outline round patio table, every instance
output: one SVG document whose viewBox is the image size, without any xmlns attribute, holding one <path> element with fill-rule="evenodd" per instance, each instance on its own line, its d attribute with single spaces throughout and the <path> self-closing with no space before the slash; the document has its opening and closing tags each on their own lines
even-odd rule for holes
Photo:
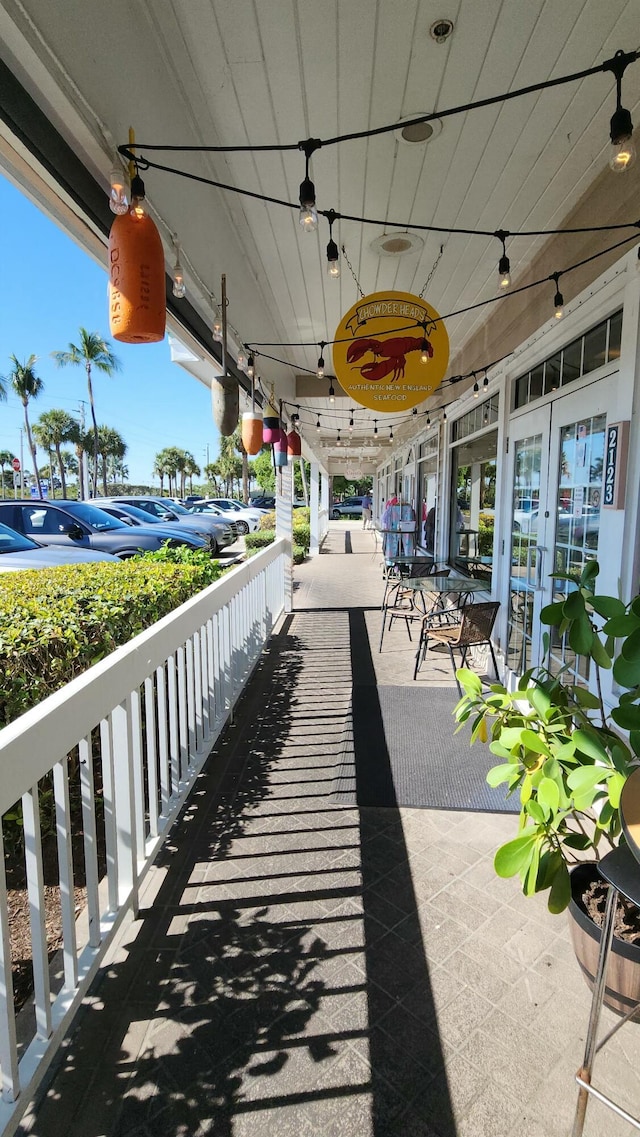
<svg viewBox="0 0 640 1137">
<path fill-rule="evenodd" d="M 390 627 L 394 619 L 405 619 L 408 634 L 411 641 L 410 620 L 420 619 L 427 614 L 427 609 L 424 594 L 436 595 L 431 611 L 441 610 L 445 613 L 444 598 L 447 594 L 459 596 L 459 604 L 466 603 L 475 593 L 487 591 L 487 582 L 472 578 L 435 574 L 411 578 L 402 578 L 394 583 L 393 599 L 394 603 L 388 603 L 393 591 L 386 587 L 382 610 L 382 621 L 379 651 L 382 650 L 383 639 L 388 615 Z M 413 594 L 407 607 L 402 609 L 397 603 L 400 590 Z"/>
</svg>

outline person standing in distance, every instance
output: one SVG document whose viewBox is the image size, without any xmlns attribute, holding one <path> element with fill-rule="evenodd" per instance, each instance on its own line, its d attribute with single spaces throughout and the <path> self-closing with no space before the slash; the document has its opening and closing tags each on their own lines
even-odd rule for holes
<svg viewBox="0 0 640 1137">
<path fill-rule="evenodd" d="M 372 513 L 372 500 L 368 493 L 362 499 L 363 530 L 364 529 L 370 528 Z"/>
</svg>

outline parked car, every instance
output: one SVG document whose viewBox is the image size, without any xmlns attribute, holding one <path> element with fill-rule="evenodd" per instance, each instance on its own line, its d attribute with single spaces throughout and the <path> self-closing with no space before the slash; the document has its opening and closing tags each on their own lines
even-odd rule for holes
<svg viewBox="0 0 640 1137">
<path fill-rule="evenodd" d="M 211 512 L 222 516 L 235 523 L 239 534 L 245 535 L 246 533 L 254 531 L 258 528 L 260 519 L 263 514 L 258 510 L 238 508 L 233 502 L 227 502 L 223 499 L 214 499 L 195 502 L 190 507 L 190 512 L 197 514 Z"/>
<path fill-rule="evenodd" d="M 94 504 L 98 505 L 104 512 L 133 527 L 148 527 L 152 525 L 158 534 L 164 533 L 168 539 L 173 537 L 178 538 L 181 544 L 185 544 L 194 549 L 200 549 L 209 547 L 207 540 L 195 533 L 187 533 L 184 527 L 180 528 L 177 522 L 164 522 L 150 514 L 134 506 L 117 504 L 105 499 L 94 499 Z"/>
<path fill-rule="evenodd" d="M 11 528 L 43 545 L 67 547 L 110 553 L 122 559 L 133 556 L 142 551 L 155 551 L 167 542 L 172 545 L 183 544 L 181 537 L 168 537 L 163 533 L 157 533 L 152 526 L 134 529 L 106 513 L 91 502 L 64 500 L 33 499 L 29 501 L 0 501 L 0 520 Z"/>
<path fill-rule="evenodd" d="M 343 502 L 334 502 L 331 512 L 331 516 L 333 520 L 340 519 L 344 517 L 362 517 L 362 508 L 363 496 L 353 496 L 345 498 Z"/>
<path fill-rule="evenodd" d="M 116 504 L 122 504 L 135 506 L 160 520 L 177 523 L 181 529 L 184 526 L 210 541 L 213 551 L 216 552 L 234 543 L 238 535 L 236 526 L 225 518 L 192 514 L 183 506 L 172 500 L 151 495 L 123 495 L 107 499 Z"/>
<path fill-rule="evenodd" d="M 514 510 L 513 521 L 513 532 L 521 532 L 525 534 L 533 536 L 537 534 L 538 526 L 539 509 L 537 508 L 529 510 Z M 558 508 L 556 537 L 560 538 L 568 535 L 570 526 L 572 519 L 572 514 Z"/>
<path fill-rule="evenodd" d="M 117 562 L 119 558 L 108 553 L 92 551 L 87 549 L 70 547 L 44 546 L 0 523 L 0 573 L 5 572 L 47 568 L 77 563 Z"/>
</svg>

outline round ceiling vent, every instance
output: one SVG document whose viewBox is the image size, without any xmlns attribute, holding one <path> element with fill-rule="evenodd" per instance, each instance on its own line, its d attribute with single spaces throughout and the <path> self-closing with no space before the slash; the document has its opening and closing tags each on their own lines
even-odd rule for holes
<svg viewBox="0 0 640 1137">
<path fill-rule="evenodd" d="M 378 256 L 398 257 L 412 253 L 420 252 L 425 244 L 423 238 L 417 234 L 406 231 L 387 233 L 382 235 L 372 241 L 370 247 Z"/>
<path fill-rule="evenodd" d="M 454 29 L 454 24 L 449 18 L 442 18 L 434 22 L 430 28 L 430 36 L 438 43 L 444 43 L 451 35 Z"/>
<path fill-rule="evenodd" d="M 436 118 L 428 122 L 411 122 L 422 114 L 427 116 L 430 112 L 424 111 L 403 117 L 394 132 L 396 138 L 399 142 L 412 145 L 428 143 L 440 134 L 442 130 L 442 121 Z"/>
</svg>

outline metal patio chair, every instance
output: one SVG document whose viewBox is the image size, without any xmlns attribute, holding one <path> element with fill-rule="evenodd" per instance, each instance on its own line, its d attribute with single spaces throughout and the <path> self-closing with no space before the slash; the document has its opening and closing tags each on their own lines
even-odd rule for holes
<svg viewBox="0 0 640 1137">
<path fill-rule="evenodd" d="M 500 605 L 499 602 L 484 602 L 465 605 L 460 611 L 460 621 L 456 625 L 448 626 L 434 627 L 431 612 L 423 617 L 413 677 L 416 681 L 420 665 L 424 661 L 430 642 L 445 644 L 448 648 L 454 673 L 456 673 L 456 665 L 454 651 L 458 650 L 461 655 L 460 666 L 465 666 L 468 653 L 471 647 L 488 645 L 496 676 L 498 671 L 494 652 L 490 637 Z M 456 675 L 456 683 L 461 697 L 462 690 Z"/>
<path fill-rule="evenodd" d="M 393 586 L 394 590 L 393 603 L 387 605 L 385 600 L 379 648 L 381 652 L 385 629 L 385 622 L 388 617 L 388 629 L 390 630 L 394 620 L 405 620 L 408 635 L 411 642 L 411 622 L 423 620 L 425 612 L 430 614 L 437 608 L 442 606 L 442 599 L 438 594 L 430 593 L 426 582 L 424 590 L 420 591 L 424 606 L 424 612 L 416 608 L 416 591 L 403 586 L 401 576 L 398 583 Z M 434 575 L 449 576 L 451 569 L 447 568 L 436 572 L 436 563 L 425 558 L 425 565 L 415 564 L 411 566 L 411 579 L 418 579 L 427 578 Z"/>
</svg>

